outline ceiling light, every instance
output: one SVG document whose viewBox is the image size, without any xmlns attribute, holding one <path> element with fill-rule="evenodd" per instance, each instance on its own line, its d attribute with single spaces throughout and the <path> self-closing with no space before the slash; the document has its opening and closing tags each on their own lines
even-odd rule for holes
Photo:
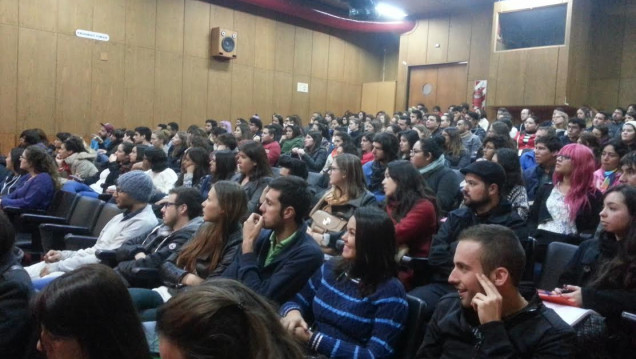
<svg viewBox="0 0 636 359">
<path fill-rule="evenodd" d="M 375 8 L 376 12 L 378 16 L 390 19 L 396 20 L 400 20 L 406 17 L 408 15 L 403 10 L 395 6 L 384 3 L 378 3 Z"/>
</svg>

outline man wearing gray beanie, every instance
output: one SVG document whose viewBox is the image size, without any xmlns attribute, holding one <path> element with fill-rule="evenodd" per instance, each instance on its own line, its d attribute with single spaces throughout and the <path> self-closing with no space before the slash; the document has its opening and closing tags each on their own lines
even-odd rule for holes
<svg viewBox="0 0 636 359">
<path fill-rule="evenodd" d="M 105 226 L 101 232 L 94 246 L 76 251 L 62 250 L 50 250 L 43 257 L 43 261 L 25 268 L 33 280 L 46 276 L 55 277 L 78 268 L 87 264 L 98 263 L 99 259 L 95 255 L 96 249 L 104 249 L 113 250 L 119 248 L 126 240 L 145 236 L 159 223 L 148 202 L 153 191 L 153 184 L 151 178 L 144 171 L 132 171 L 122 175 L 118 178 L 115 192 L 113 196 L 117 207 L 124 211 L 112 218 Z"/>
</svg>

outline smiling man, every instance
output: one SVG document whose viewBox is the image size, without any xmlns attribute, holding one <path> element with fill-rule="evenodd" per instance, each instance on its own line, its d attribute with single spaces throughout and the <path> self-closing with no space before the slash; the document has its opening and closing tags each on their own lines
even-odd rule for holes
<svg viewBox="0 0 636 359">
<path fill-rule="evenodd" d="M 444 296 L 440 301 L 427 329 L 425 338 L 416 358 L 458 358 L 462 357 L 493 358 L 571 358 L 574 346 L 574 330 L 568 325 L 551 309 L 545 307 L 535 292 L 525 298 L 518 289 L 525 265 L 525 253 L 513 231 L 501 225 L 477 225 L 465 230 L 460 234 L 453 261 L 455 266 L 447 279 L 457 292 Z"/>
</svg>

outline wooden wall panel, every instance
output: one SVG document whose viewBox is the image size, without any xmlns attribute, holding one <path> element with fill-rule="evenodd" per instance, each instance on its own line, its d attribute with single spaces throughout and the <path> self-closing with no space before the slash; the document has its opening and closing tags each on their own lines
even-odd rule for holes
<svg viewBox="0 0 636 359">
<path fill-rule="evenodd" d="M 290 73 L 293 71 L 294 61 L 293 51 L 288 51 L 294 48 L 295 32 L 295 27 L 291 25 L 280 22 L 277 22 L 275 29 L 276 34 L 275 69 L 278 72 L 285 72 Z"/>
<path fill-rule="evenodd" d="M 201 119 L 206 119 L 207 108 L 208 72 L 208 60 L 197 57 L 189 56 L 184 56 L 183 73 L 182 109 L 181 124 L 199 123 Z"/>
<path fill-rule="evenodd" d="M 268 124 L 272 114 L 277 111 L 273 104 L 274 76 L 274 72 L 271 70 L 265 70 L 255 69 L 254 74 L 254 79 L 253 102 L 254 112 L 258 114 L 264 122 Z"/>
<path fill-rule="evenodd" d="M 376 107 L 373 112 L 377 112 L 381 110 L 390 113 L 395 106 L 395 101 L 396 81 L 386 81 L 380 83 L 378 87 L 378 93 Z"/>
<path fill-rule="evenodd" d="M 595 38 L 594 45 L 594 51 L 592 51 L 591 72 L 591 79 L 598 79 L 619 78 L 620 76 L 622 55 L 623 51 L 623 38 L 625 26 L 625 18 L 621 16 L 605 16 L 594 17 L 594 21 L 591 22 L 591 32 Z"/>
<path fill-rule="evenodd" d="M 452 104 L 457 104 L 465 101 L 464 94 L 467 92 L 465 87 L 466 83 L 467 69 L 465 65 L 450 65 L 448 66 L 440 66 L 438 70 L 437 104 L 442 108 L 447 108 Z"/>
<path fill-rule="evenodd" d="M 306 75 L 294 75 L 292 79 L 292 95 L 291 112 L 300 115 L 304 122 L 304 123 L 308 123 L 308 114 L 314 110 L 309 107 L 310 102 L 310 98 L 309 93 L 298 92 L 296 86 L 298 82 L 310 83 L 310 77 Z M 310 92 L 311 90 L 311 84 L 310 86 Z"/>
<path fill-rule="evenodd" d="M 311 77 L 309 97 L 310 97 L 309 104 L 311 111 L 319 111 L 323 113 L 327 111 L 334 111 L 327 107 L 327 80 L 319 78 Z"/>
<path fill-rule="evenodd" d="M 57 39 L 57 67 L 55 117 L 55 131 L 71 128 L 82 134 L 89 133 L 95 127 L 91 122 L 91 92 L 83 90 L 90 88 L 91 80 L 92 48 L 92 41 L 68 35 L 58 34 Z"/>
<path fill-rule="evenodd" d="M 125 87 L 124 110 L 124 126 L 129 127 L 152 124 L 154 116 L 155 88 L 155 50 L 138 47 L 127 47 L 125 54 Z"/>
<path fill-rule="evenodd" d="M 125 81 L 125 45 L 120 43 L 112 42 L 99 42 L 94 44 L 92 57 L 91 116 L 92 123 L 111 123 L 117 127 L 124 127 L 123 119 L 124 115 Z"/>
<path fill-rule="evenodd" d="M 13 132 L 7 133 L 0 132 L 0 153 L 4 155 L 9 155 L 10 151 L 17 143 L 16 139 L 17 135 Z"/>
<path fill-rule="evenodd" d="M 312 31 L 307 29 L 296 27 L 295 30 L 294 53 L 294 74 L 309 76 L 311 73 L 313 56 L 312 58 L 313 41 Z"/>
<path fill-rule="evenodd" d="M 183 66 L 183 58 L 181 54 L 176 54 L 169 52 L 156 51 L 155 73 L 154 118 L 153 127 L 160 123 L 167 123 L 173 121 L 180 122 L 182 112 Z"/>
<path fill-rule="evenodd" d="M 427 63 L 427 46 L 429 27 L 429 20 L 421 20 L 417 22 L 416 27 L 413 31 L 403 36 L 407 38 L 406 52 L 407 54 L 406 61 L 409 66 L 413 66 L 425 64 Z M 402 43 L 399 49 L 403 48 Z"/>
<path fill-rule="evenodd" d="M 59 33 L 74 35 L 77 29 L 92 30 L 93 26 L 93 0 L 58 0 L 57 23 L 57 29 Z"/>
<path fill-rule="evenodd" d="M 397 75 L 396 102 L 396 106 L 393 111 L 400 109 L 406 108 L 407 102 L 407 93 L 408 71 L 408 63 L 407 63 L 409 47 L 408 46 L 410 37 L 405 36 L 401 36 L 399 44 L 399 51 L 397 69 Z"/>
<path fill-rule="evenodd" d="M 549 83 L 551 78 L 555 78 L 555 98 L 553 103 L 557 105 L 565 104 L 568 102 L 567 97 L 568 71 L 570 66 L 568 54 L 570 47 L 568 46 L 558 48 L 558 55 L 556 65 L 556 69 L 554 73 L 552 73 L 550 77 L 543 80 Z M 533 77 L 536 75 L 531 72 L 527 72 L 526 77 Z M 553 64 L 543 64 L 546 66 L 541 70 L 545 72 L 545 67 L 553 67 Z"/>
<path fill-rule="evenodd" d="M 470 13 L 463 13 L 459 14 L 450 15 L 448 39 L 448 50 L 447 61 L 452 62 L 467 61 L 469 57 L 469 53 L 471 46 L 471 38 L 472 16 Z"/>
<path fill-rule="evenodd" d="M 620 89 L 620 79 L 600 79 L 598 80 L 590 80 L 590 90 L 589 95 L 592 100 L 595 107 L 611 111 L 618 105 L 618 97 Z"/>
<path fill-rule="evenodd" d="M 554 76 L 557 72 L 557 67 L 561 56 L 558 48 L 534 49 L 531 56 L 531 61 L 526 61 L 523 102 L 518 105 L 526 105 L 530 106 L 535 105 L 539 106 L 554 103 L 556 97 L 558 82 Z M 561 90 L 565 93 L 565 87 Z"/>
<path fill-rule="evenodd" d="M 58 0 L 20 0 L 19 5 L 19 24 L 24 27 L 53 32 L 57 29 L 56 22 L 57 24 L 57 10 Z"/>
<path fill-rule="evenodd" d="M 449 27 L 449 17 L 440 17 L 440 18 L 429 19 L 428 39 L 427 46 L 426 63 L 429 64 L 444 63 L 448 61 Z"/>
<path fill-rule="evenodd" d="M 360 109 L 367 112 L 367 113 L 372 112 L 377 112 L 376 108 L 378 101 L 378 94 L 381 82 L 373 82 L 371 83 L 363 83 L 362 88 Z"/>
<path fill-rule="evenodd" d="M 360 74 L 362 82 L 376 82 L 382 80 L 382 73 L 381 69 L 382 65 L 382 58 L 373 56 L 368 51 L 362 52 L 360 66 L 361 72 Z"/>
<path fill-rule="evenodd" d="M 126 26 L 126 0 L 107 0 L 109 1 L 94 0 L 93 21 L 93 31 L 109 34 L 110 42 L 125 42 Z"/>
<path fill-rule="evenodd" d="M 18 27 L 8 25 L 0 24 L 0 52 L 3 56 L 0 56 L 0 79 L 2 79 L 2 84 L 0 88 L 0 133 L 12 133 L 16 132 L 16 122 L 17 100 L 16 96 L 17 90 L 18 56 Z"/>
<path fill-rule="evenodd" d="M 360 55 L 363 49 L 360 49 L 354 45 L 349 43 L 345 43 L 344 50 L 343 76 L 343 80 L 351 84 L 360 84 L 362 76 L 360 60 Z"/>
<path fill-rule="evenodd" d="M 54 120 L 56 77 L 56 46 L 57 41 L 55 33 L 21 28 L 19 32 L 17 105 L 17 132 L 28 128 L 40 127 L 48 133 L 54 132 Z"/>
<path fill-rule="evenodd" d="M 253 67 L 242 65 L 237 63 L 233 65 L 232 76 L 231 109 L 232 107 L 231 120 L 241 117 L 246 119 L 253 114 L 249 112 L 253 107 L 253 74 L 254 70 Z"/>
<path fill-rule="evenodd" d="M 224 7 L 216 5 L 211 5 L 210 12 L 210 28 L 219 27 L 229 29 L 234 29 L 234 10 Z"/>
<path fill-rule="evenodd" d="M 255 56 L 254 52 L 255 46 L 254 40 L 255 38 L 255 23 L 256 19 L 254 15 L 236 11 L 234 13 L 234 30 L 238 32 L 237 39 L 237 57 L 234 61 L 238 64 L 249 66 L 254 66 L 255 60 Z"/>
<path fill-rule="evenodd" d="M 471 14 L 471 26 L 470 30 L 471 34 L 470 48 L 470 58 L 468 62 L 468 76 L 470 80 L 484 80 L 488 78 L 489 72 L 489 65 L 491 57 L 490 46 L 487 40 L 490 38 L 492 23 L 491 9 L 484 9 L 486 10 L 477 11 Z"/>
<path fill-rule="evenodd" d="M 210 57 L 210 31 L 213 26 L 210 26 L 210 5 L 201 1 L 189 0 L 185 0 L 185 7 L 184 36 L 184 52 L 186 56 L 194 56 L 206 59 Z"/>
<path fill-rule="evenodd" d="M 619 93 L 617 104 L 617 106 L 624 106 L 625 109 L 628 104 L 634 104 L 636 97 L 636 78 L 632 77 L 633 78 L 624 78 L 620 80 Z"/>
<path fill-rule="evenodd" d="M 139 46 L 147 48 L 155 48 L 155 41 L 157 6 L 156 0 L 126 0 L 126 13 L 125 18 L 126 30 L 126 43 L 130 46 Z"/>
<path fill-rule="evenodd" d="M 526 80 L 525 66 L 527 58 L 525 53 L 521 51 L 509 52 L 504 56 L 502 55 L 499 60 L 498 72 L 496 77 L 497 87 L 496 99 L 494 99 L 494 103 L 490 102 L 488 106 L 521 106 L 524 104 L 523 99 L 523 91 Z M 548 79 L 543 80 L 548 81 Z"/>
<path fill-rule="evenodd" d="M 624 36 L 622 46 L 621 77 L 625 77 L 630 78 L 636 77 L 636 24 L 632 21 L 627 21 L 625 24 Z"/>
<path fill-rule="evenodd" d="M 0 0 L 0 23 L 3 24 L 17 25 L 19 19 L 18 15 L 19 11 L 19 0 Z"/>
<path fill-rule="evenodd" d="M 230 120 L 231 110 L 232 83 L 232 79 L 231 75 L 232 71 L 232 64 L 228 62 L 209 61 L 208 87 L 207 117 L 222 120 Z"/>
<path fill-rule="evenodd" d="M 276 35 L 276 25 L 274 21 L 266 18 L 256 17 L 256 28 L 258 30 L 254 32 L 254 67 L 269 70 L 275 70 Z"/>
<path fill-rule="evenodd" d="M 327 78 L 328 68 L 329 44 L 329 35 L 322 33 L 318 32 L 314 32 L 312 42 L 312 69 L 311 73 L 312 77 L 324 78 L 325 79 Z"/>
<path fill-rule="evenodd" d="M 327 84 L 327 107 L 333 112 L 340 114 L 342 114 L 346 109 L 344 102 L 344 83 L 340 81 L 330 80 Z"/>
<path fill-rule="evenodd" d="M 361 110 L 361 103 L 362 85 L 357 84 L 345 83 L 343 86 L 344 93 L 343 96 L 343 107 L 348 110 L 355 112 Z"/>
<path fill-rule="evenodd" d="M 432 104 L 438 104 L 437 96 L 438 92 L 437 91 L 438 85 L 440 81 L 438 78 L 438 72 L 437 67 L 424 67 L 422 68 L 417 68 L 411 69 L 410 78 L 408 103 L 407 107 L 415 106 L 417 103 Z M 432 86 L 432 90 L 428 95 L 423 94 L 423 88 L 426 84 L 430 84 Z"/>
<path fill-rule="evenodd" d="M 275 71 L 274 74 L 273 101 L 275 111 L 283 116 L 291 114 L 291 101 L 293 88 L 293 84 L 292 75 L 287 72 L 283 72 Z"/>
<path fill-rule="evenodd" d="M 182 54 L 184 41 L 184 0 L 157 0 L 156 31 L 156 49 L 159 51 L 169 52 Z"/>
<path fill-rule="evenodd" d="M 330 36 L 329 43 L 328 70 L 328 74 L 327 78 L 330 80 L 342 80 L 344 76 L 344 52 L 345 46 L 344 41 L 334 36 Z"/>
</svg>

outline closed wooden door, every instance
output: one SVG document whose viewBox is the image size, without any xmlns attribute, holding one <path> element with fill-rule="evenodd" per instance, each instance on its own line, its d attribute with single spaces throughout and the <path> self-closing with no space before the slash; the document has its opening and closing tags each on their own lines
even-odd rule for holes
<svg viewBox="0 0 636 359">
<path fill-rule="evenodd" d="M 410 68 L 409 75 L 408 104 L 409 108 L 423 102 L 429 109 L 436 105 L 440 106 L 443 112 L 447 109 L 449 105 L 457 105 L 463 102 L 470 102 L 467 96 L 467 68 L 466 64 L 450 64 L 446 65 L 435 65 Z"/>
</svg>

